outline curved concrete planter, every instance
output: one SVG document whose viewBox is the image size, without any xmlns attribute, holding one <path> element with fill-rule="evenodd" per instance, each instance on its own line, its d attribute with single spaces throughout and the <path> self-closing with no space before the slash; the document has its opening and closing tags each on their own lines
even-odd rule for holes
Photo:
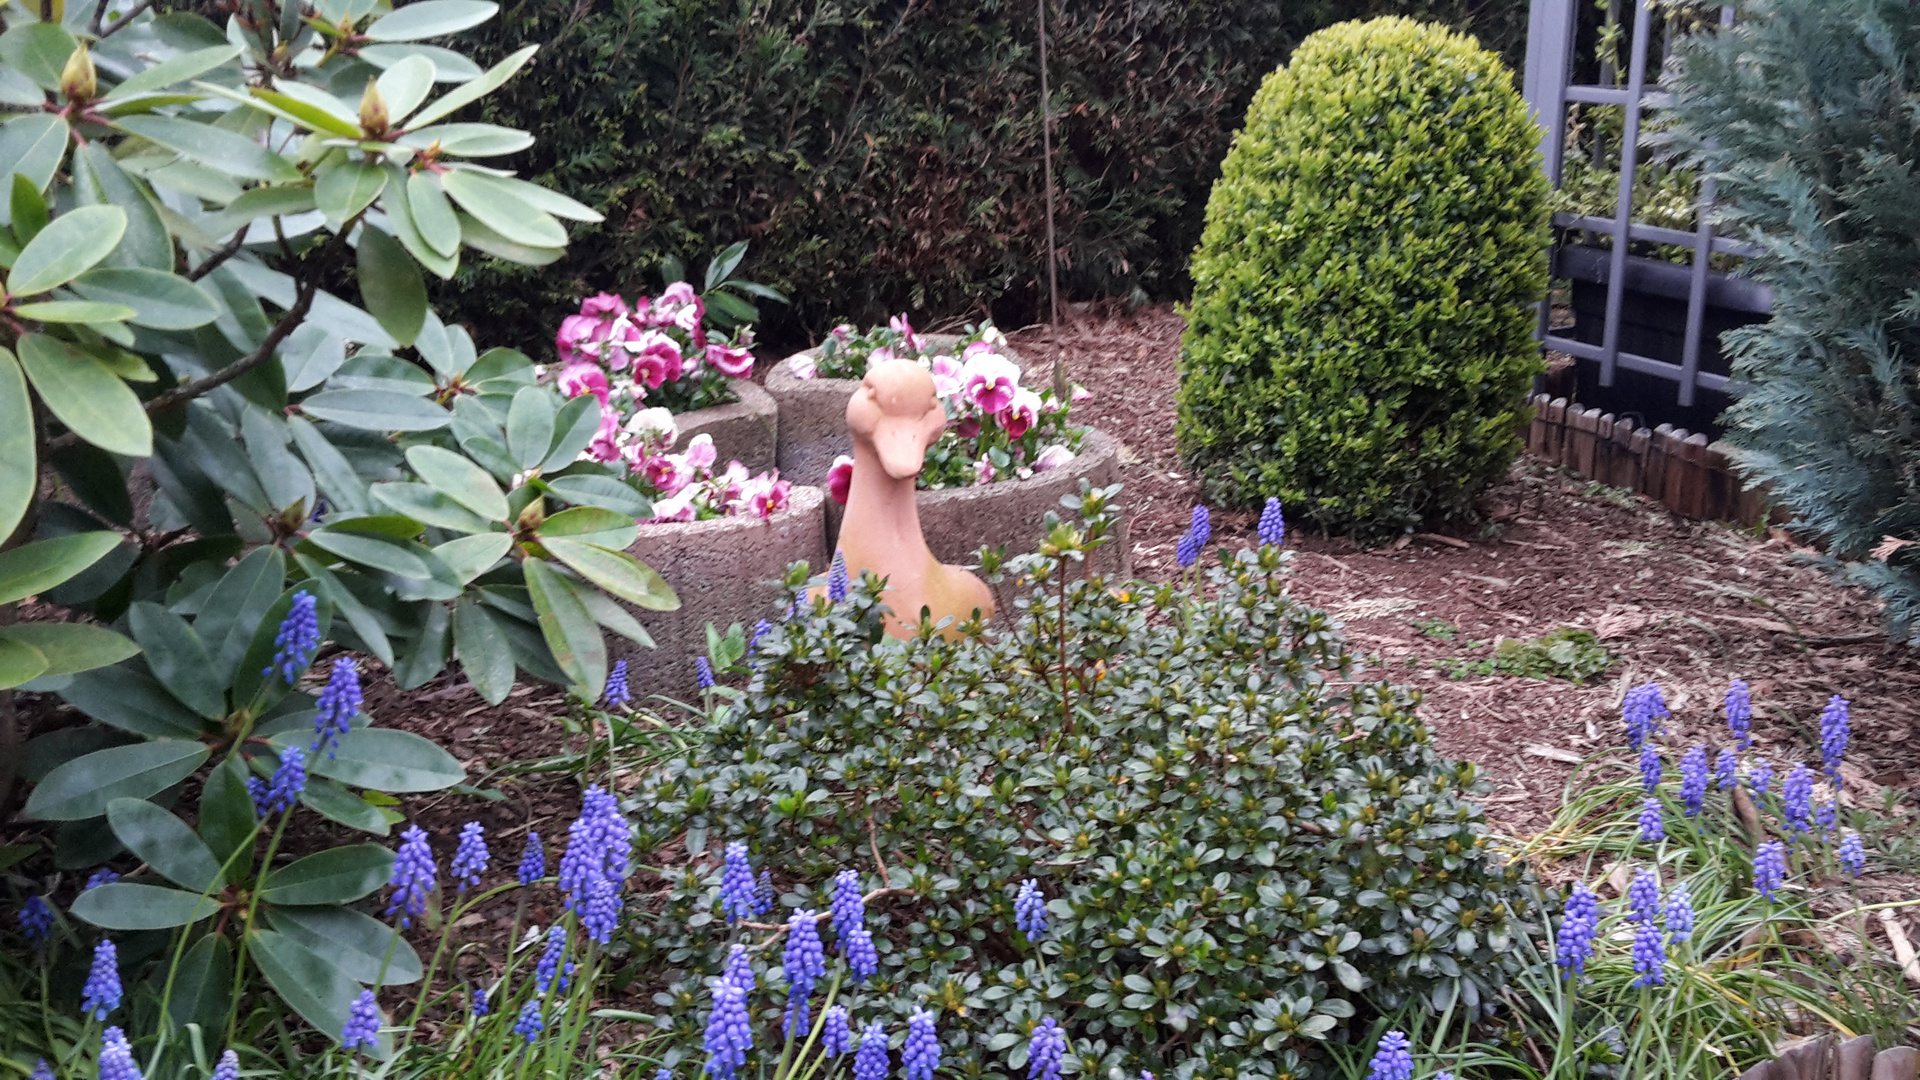
<svg viewBox="0 0 1920 1080">
<path fill-rule="evenodd" d="M 792 375 L 785 358 L 771 367 L 766 378 L 766 390 L 777 404 L 780 416 L 776 461 L 783 477 L 795 483 L 822 485 L 835 457 L 852 453 L 852 440 L 846 429 L 845 413 L 848 400 L 861 383 L 856 379 L 801 379 Z M 958 335 L 926 335 L 926 340 L 940 345 L 958 341 Z M 1017 353 L 1005 348 L 1000 351 L 1026 370 Z M 818 350 L 806 350 L 795 355 L 812 355 Z"/>
<path fill-rule="evenodd" d="M 716 448 L 719 469 L 737 459 L 754 475 L 776 467 L 780 410 L 773 397 L 756 383 L 743 379 L 731 379 L 728 385 L 738 399 L 734 402 L 675 415 L 678 436 L 673 450 L 681 451 L 694 436 L 704 433 L 711 436 Z M 797 483 L 815 483 L 787 477 Z"/>
<path fill-rule="evenodd" d="M 628 659 L 630 683 L 637 697 L 657 693 L 691 702 L 697 693 L 694 659 L 706 653 L 705 626 L 710 622 L 722 631 L 736 621 L 750 628 L 755 621 L 777 614 L 777 583 L 792 561 L 805 559 L 819 573 L 828 565 L 823 490 L 814 487 L 795 486 L 789 507 L 767 519 L 735 516 L 696 522 L 640 524 L 638 537 L 627 551 L 662 575 L 683 601 L 680 610 L 656 613 L 627 606 L 654 639 L 656 648 L 646 649 L 615 635 L 608 638 L 615 659 Z"/>
<path fill-rule="evenodd" d="M 1060 497 L 1077 492 L 1082 479 L 1099 488 L 1119 480 L 1118 441 L 1096 429 L 1089 429 L 1082 441 L 1081 451 L 1070 465 L 1023 480 L 1006 480 L 985 485 L 918 492 L 916 501 L 923 534 L 936 557 L 947 564 L 971 565 L 979 547 L 1004 545 L 1009 556 L 1038 550 L 1045 514 L 1051 510 L 1066 518 L 1070 513 L 1060 506 Z M 1123 512 L 1113 541 L 1102 548 L 1094 563 L 1103 573 L 1124 575 L 1131 572 L 1129 527 Z M 842 507 L 828 501 L 828 552 L 836 544 Z"/>
</svg>

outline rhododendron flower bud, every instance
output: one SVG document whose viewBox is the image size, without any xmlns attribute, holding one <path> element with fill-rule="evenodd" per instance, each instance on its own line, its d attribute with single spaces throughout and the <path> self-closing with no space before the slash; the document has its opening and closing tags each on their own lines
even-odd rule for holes
<svg viewBox="0 0 1920 1080">
<path fill-rule="evenodd" d="M 1033 459 L 1032 468 L 1037 472 L 1044 472 L 1063 467 L 1071 463 L 1076 455 L 1063 444 L 1054 444 L 1046 447 Z"/>
<path fill-rule="evenodd" d="M 897 333 L 901 334 L 903 343 L 906 347 L 916 352 L 921 351 L 923 347 L 922 339 L 918 336 L 911 326 L 905 313 L 890 318 L 889 324 L 890 329 Z"/>
<path fill-rule="evenodd" d="M 608 321 L 621 317 L 630 315 L 630 310 L 626 302 L 618 295 L 607 293 L 601 293 L 585 299 L 581 302 L 580 314 Z"/>
<path fill-rule="evenodd" d="M 1019 388 L 1020 371 L 1013 362 L 998 354 L 986 353 L 973 356 L 966 361 L 963 369 L 966 394 L 973 403 L 984 412 L 990 414 L 998 413 L 1011 404 Z"/>
<path fill-rule="evenodd" d="M 1017 439 L 1023 436 L 1037 420 L 1042 403 L 1039 395 L 1028 389 L 1021 388 L 1016 390 L 1010 403 L 996 415 L 996 420 L 1011 438 Z"/>
<path fill-rule="evenodd" d="M 753 354 L 745 347 L 709 343 L 704 354 L 706 361 L 728 378 L 745 378 L 751 374 L 754 364 Z"/>
<path fill-rule="evenodd" d="M 559 389 L 570 398 L 590 393 L 604 405 L 608 403 L 610 388 L 605 372 L 595 364 L 582 361 L 571 364 L 560 372 L 556 381 Z"/>
<path fill-rule="evenodd" d="M 849 497 L 855 459 L 847 455 L 841 455 L 835 458 L 827 474 L 827 486 L 830 497 L 838 504 L 845 505 Z"/>
<path fill-rule="evenodd" d="M 974 463 L 975 485 L 983 485 L 991 482 L 995 476 L 995 470 L 991 461 L 983 456 Z"/>
<path fill-rule="evenodd" d="M 936 394 L 943 399 L 954 397 L 959 394 L 963 386 L 963 364 L 955 357 L 944 355 L 932 358 L 929 369 L 934 382 Z"/>
<path fill-rule="evenodd" d="M 625 431 L 630 435 L 650 445 L 669 446 L 677 439 L 677 426 L 671 413 L 666 407 L 651 407 L 637 412 L 625 423 Z"/>
<path fill-rule="evenodd" d="M 686 464 L 695 470 L 711 469 L 717 459 L 717 452 L 710 434 L 703 433 L 693 437 L 689 442 L 683 454 Z"/>
<path fill-rule="evenodd" d="M 814 379 L 817 374 L 817 360 L 812 354 L 802 353 L 789 358 L 787 364 L 789 372 L 797 379 Z"/>
<path fill-rule="evenodd" d="M 682 354 L 678 343 L 660 330 L 648 330 L 639 332 L 622 346 L 632 359 L 634 379 L 650 388 L 658 388 L 662 383 L 678 380 L 683 372 Z"/>
</svg>

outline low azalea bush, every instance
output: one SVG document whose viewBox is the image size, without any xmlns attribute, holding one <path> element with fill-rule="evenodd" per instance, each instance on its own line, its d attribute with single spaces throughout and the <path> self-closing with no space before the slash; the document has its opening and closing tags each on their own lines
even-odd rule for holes
<svg viewBox="0 0 1920 1080">
<path fill-rule="evenodd" d="M 949 419 L 947 432 L 927 450 L 919 480 L 921 489 L 942 489 L 1024 478 L 1068 465 L 1078 453 L 1086 431 L 1069 420 L 1072 405 L 1091 395 L 1077 386 L 1063 402 L 1051 388 L 1036 390 L 1022 385 L 1023 371 L 1005 351 L 1006 336 L 990 323 L 966 327 L 958 337 L 926 336 L 916 332 L 905 315 L 896 315 L 887 326 L 860 331 L 844 324 L 835 328 L 818 350 L 788 358 L 788 370 L 798 378 L 861 379 L 871 364 L 892 359 L 912 359 L 930 372 Z M 827 480 L 830 495 L 844 504 L 851 481 L 852 457 L 842 456 L 834 461 Z"/>
</svg>

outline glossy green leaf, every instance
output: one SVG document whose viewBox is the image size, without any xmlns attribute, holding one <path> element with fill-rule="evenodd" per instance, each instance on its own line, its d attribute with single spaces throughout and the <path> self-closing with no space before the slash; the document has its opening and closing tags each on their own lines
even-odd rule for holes
<svg viewBox="0 0 1920 1080">
<path fill-rule="evenodd" d="M 87 443 L 77 441 L 52 451 L 48 456 L 61 479 L 89 510 L 110 523 L 125 528 L 133 528 L 134 506 L 129 492 L 128 471 L 122 468 L 120 459 Z"/>
<path fill-rule="evenodd" d="M 153 453 L 151 424 L 135 393 L 104 363 L 70 344 L 40 333 L 23 335 L 17 343 L 19 362 L 48 409 L 79 437 L 104 450 L 132 457 L 149 457 Z"/>
<path fill-rule="evenodd" d="M 10 198 L 12 238 L 16 244 L 26 244 L 46 226 L 49 220 L 48 207 L 40 191 L 26 175 L 16 172 L 12 176 Z"/>
<path fill-rule="evenodd" d="M 341 618 L 345 620 L 364 648 L 370 651 L 391 669 L 395 660 L 392 647 L 379 616 L 359 600 L 338 578 L 332 571 L 305 554 L 295 554 L 296 561 L 323 592 Z"/>
<path fill-rule="evenodd" d="M 471 59 L 460 53 L 441 47 L 412 42 L 367 44 L 359 49 L 359 58 L 377 68 L 388 68 L 411 56 L 420 56 L 432 61 L 435 69 L 435 81 L 441 83 L 461 83 L 480 77 L 483 71 Z"/>
<path fill-rule="evenodd" d="M 39 22 L 22 20 L 0 36 L 0 60 L 30 77 L 40 88 L 51 91 L 58 88 L 62 71 L 71 54 L 78 46 L 77 40 L 56 22 Z"/>
<path fill-rule="evenodd" d="M 482 123 L 452 123 L 432 126 L 411 131 L 401 140 L 404 144 L 422 149 L 438 142 L 442 153 L 465 157 L 484 157 L 517 153 L 533 145 L 535 138 L 531 133 L 497 125 Z"/>
<path fill-rule="evenodd" d="M 36 449 L 36 421 L 24 374 L 12 352 L 0 346 L 0 538 L 10 537 L 20 522 L 35 493 L 38 473 Z M 0 579 L 0 591 L 5 588 L 4 579 Z"/>
<path fill-rule="evenodd" d="M 211 1030 L 224 1023 L 232 1002 L 232 976 L 233 960 L 227 939 L 223 935 L 205 934 L 182 956 L 168 1003 L 168 1014 L 176 1026 L 183 1028 L 189 1023 L 201 1025 L 202 1030 Z"/>
<path fill-rule="evenodd" d="M 168 887 L 126 882 L 115 882 L 85 890 L 75 899 L 69 910 L 77 918 L 105 929 L 126 931 L 167 929 L 187 925 L 212 916 L 220 910 L 219 899 Z"/>
<path fill-rule="evenodd" d="M 309 422 L 301 416 L 288 416 L 285 421 L 294 445 L 310 469 L 318 489 L 336 511 L 356 514 L 368 511 L 369 496 L 367 485 L 344 455 Z"/>
<path fill-rule="evenodd" d="M 397 939 L 394 928 L 361 912 L 346 908 L 330 907 L 274 906 L 267 914 L 273 928 L 316 950 L 328 952 L 336 965 L 350 978 L 366 985 L 406 985 L 418 981 L 424 973 L 420 958 L 403 936 Z"/>
<path fill-rule="evenodd" d="M 360 985 L 345 975 L 327 956 L 284 934 L 273 930 L 255 929 L 247 934 L 249 954 L 268 983 L 280 998 L 315 1029 L 326 1033 L 337 1042 L 341 1037 L 353 1003 L 361 989 Z M 384 1048 L 378 1057 L 386 1056 Z"/>
<path fill-rule="evenodd" d="M 498 485 L 486 471 L 460 455 L 436 446 L 422 445 L 409 449 L 406 455 L 408 463 L 422 479 L 436 490 L 489 521 L 504 522 L 508 519 L 507 500 Z"/>
<path fill-rule="evenodd" d="M 127 213 L 116 206 L 81 206 L 53 218 L 16 256 L 7 280 L 6 290 L 16 296 L 28 296 L 49 291 L 74 279 L 104 259 L 119 242 L 127 227 Z"/>
<path fill-rule="evenodd" d="M 552 264 L 565 255 L 564 247 L 536 247 L 510 240 L 475 218 L 466 214 L 459 214 L 462 243 L 489 255 L 522 265 L 537 267 Z"/>
<path fill-rule="evenodd" d="M 129 628 L 145 652 L 148 669 L 174 697 L 204 718 L 218 719 L 227 714 L 224 688 L 213 681 L 213 664 L 207 648 L 194 628 L 178 615 L 155 603 L 138 601 L 128 608 Z"/>
<path fill-rule="evenodd" d="M 195 626 L 211 655 L 215 680 L 230 685 L 261 621 L 283 594 L 285 579 L 285 560 L 278 547 L 264 546 L 251 551 L 223 576 L 203 606 Z"/>
<path fill-rule="evenodd" d="M 142 182 L 128 175 L 114 159 L 106 143 L 90 142 L 76 148 L 72 161 L 72 188 L 76 206 L 111 205 L 127 212 L 127 229 L 119 244 L 102 263 L 105 267 L 136 268 L 167 272 L 175 268 L 175 251 L 173 241 L 152 194 Z"/>
<path fill-rule="evenodd" d="M 433 62 L 420 54 L 401 59 L 377 77 L 377 87 L 386 104 L 390 121 L 396 128 L 424 101 L 434 82 L 435 68 Z"/>
<path fill-rule="evenodd" d="M 370 389 L 425 397 L 435 393 L 436 385 L 431 375 L 416 364 L 400 358 L 364 350 L 340 367 L 329 381 L 330 389 Z"/>
<path fill-rule="evenodd" d="M 511 378 L 530 383 L 534 381 L 533 362 L 526 354 L 514 349 L 503 347 L 495 347 L 489 349 L 476 360 L 466 373 L 469 382 L 480 383 L 495 379 Z"/>
<path fill-rule="evenodd" d="M 483 700 L 495 705 L 504 701 L 514 684 L 514 661 L 510 645 L 496 624 L 494 616 L 471 597 L 462 597 L 456 605 L 453 616 L 454 647 L 463 671 Z"/>
<path fill-rule="evenodd" d="M 139 268 L 96 268 L 78 277 L 72 285 L 75 292 L 90 301 L 122 305 L 132 310 L 129 320 L 136 325 L 159 329 L 191 329 L 212 323 L 221 314 L 218 304 L 197 285 L 183 277 L 163 271 Z"/>
<path fill-rule="evenodd" d="M 230 203 L 206 223 L 206 228 L 218 236 L 258 220 L 304 213 L 318 207 L 313 185 L 301 184 L 265 185 L 249 189 Z"/>
<path fill-rule="evenodd" d="M 646 518 L 652 515 L 651 503 L 628 483 L 614 477 L 594 474 L 582 474 L 554 478 L 545 482 L 559 498 L 574 505 L 604 508 L 630 518 Z"/>
<path fill-rule="evenodd" d="M 154 678 L 131 668 L 114 666 L 91 670 L 77 675 L 58 693 L 62 699 L 96 721 L 121 730 L 158 738 L 195 739 L 205 734 L 205 725 L 201 717 L 177 700 Z"/>
<path fill-rule="evenodd" d="M 118 118 L 114 125 L 192 160 L 235 177 L 268 181 L 297 181 L 304 178 L 289 161 L 245 136 L 223 128 L 173 117 L 156 115 L 138 115 Z"/>
<path fill-rule="evenodd" d="M 589 581 L 617 597 L 650 610 L 671 611 L 680 608 L 680 600 L 668 584 L 654 571 L 624 551 L 612 550 L 576 540 L 555 538 L 542 540 L 550 553 Z"/>
<path fill-rule="evenodd" d="M 186 778 L 209 756 L 210 748 L 201 743 L 174 739 L 159 740 L 98 751 L 55 768 L 30 794 L 25 810 L 26 816 L 40 820 L 80 820 L 105 815 L 108 805 L 116 798 L 147 798 Z"/>
<path fill-rule="evenodd" d="M 316 505 L 317 492 L 312 474 L 301 460 L 287 446 L 290 437 L 285 423 L 281 416 L 250 403 L 243 411 L 241 428 L 247 456 L 273 510 L 284 512 L 298 507 L 310 512 Z"/>
<path fill-rule="evenodd" d="M 378 42 L 397 42 L 443 37 L 480 24 L 493 17 L 499 6 L 489 0 L 414 0 L 414 2 L 399 6 L 367 27 L 363 34 L 370 40 Z"/>
<path fill-rule="evenodd" d="M 36 678 L 75 674 L 109 666 L 138 654 L 141 650 L 135 642 L 105 627 L 86 623 L 25 622 L 0 627 L 0 639 L 21 643 L 36 649 L 49 664 Z"/>
<path fill-rule="evenodd" d="M 638 531 L 636 521 L 629 515 L 595 506 L 580 506 L 549 515 L 535 533 L 543 543 L 554 538 L 592 544 L 616 550 L 624 549 L 633 543 Z"/>
<path fill-rule="evenodd" d="M 541 631 L 555 662 L 571 681 L 576 694 L 587 700 L 595 700 L 605 685 L 608 661 L 605 643 L 598 626 L 576 594 L 573 583 L 541 559 L 527 558 L 523 563 L 527 585 Z"/>
<path fill-rule="evenodd" d="M 507 416 L 506 433 L 509 452 L 523 468 L 534 468 L 546 458 L 552 445 L 556 412 L 555 398 L 549 389 L 530 385 L 518 391 L 513 398 Z"/>
<path fill-rule="evenodd" d="M 315 294 L 310 318 L 345 340 L 388 349 L 397 348 L 398 344 L 369 313 L 344 301 L 323 290 Z M 291 308 L 295 300 L 297 285 L 289 275 L 260 264 L 244 263 L 235 260 L 223 265 L 217 273 L 230 274 L 254 294 L 283 309 Z"/>
<path fill-rule="evenodd" d="M 64 301 L 57 300 L 18 304 L 13 313 L 24 319 L 46 323 L 71 324 L 96 324 L 126 322 L 134 318 L 137 313 L 131 306 L 93 301 Z"/>
<path fill-rule="evenodd" d="M 354 563 L 403 577 L 421 578 L 430 577 L 430 569 L 406 543 L 387 538 L 331 528 L 312 530 L 305 539 L 316 547 Z"/>
<path fill-rule="evenodd" d="M 380 504 L 426 524 L 467 533 L 481 533 L 489 530 L 490 522 L 424 484 L 410 483 L 380 483 L 371 486 L 370 493 Z"/>
<path fill-rule="evenodd" d="M 508 534 L 499 532 L 481 532 L 473 535 L 458 538 L 436 546 L 434 552 L 448 567 L 462 584 L 468 583 L 491 568 L 512 549 L 512 539 Z"/>
<path fill-rule="evenodd" d="M 113 800 L 107 807 L 108 823 L 122 844 L 154 870 L 181 887 L 196 892 L 216 892 L 226 884 L 220 865 L 208 847 L 194 831 L 172 813 L 144 799 L 123 798 Z"/>
<path fill-rule="evenodd" d="M 313 417 L 363 429 L 385 432 L 399 431 L 408 432 L 434 430 L 447 426 L 452 418 L 448 411 L 431 401 L 412 396 L 372 390 L 329 390 L 311 395 L 299 403 L 300 410 Z"/>
<path fill-rule="evenodd" d="M 288 391 L 293 394 L 310 390 L 326 381 L 346 361 L 346 342 L 323 326 L 309 322 L 295 329 L 282 343 L 279 353 Z"/>
<path fill-rule="evenodd" d="M 48 660 L 36 647 L 24 642 L 0 638 L 0 690 L 9 689 L 31 681 L 46 672 L 50 666 Z"/>
<path fill-rule="evenodd" d="M 577 590 L 577 595 L 592 618 L 604 628 L 648 648 L 654 647 L 654 641 L 641 624 L 619 603 L 605 594 L 593 589 Z"/>
<path fill-rule="evenodd" d="M 45 591 L 71 578 L 96 563 L 120 543 L 119 535 L 109 530 L 66 535 L 33 542 L 0 552 L 0 604 L 12 603 Z"/>
<path fill-rule="evenodd" d="M 0 126 L 0 164 L 8 175 L 25 175 L 36 191 L 44 191 L 64 160 L 73 132 L 64 119 L 51 113 L 35 112 L 11 120 Z M 7 217 L 6 225 L 11 221 L 11 200 L 0 204 L 0 215 Z"/>
<path fill-rule="evenodd" d="M 465 770 L 455 758 L 431 741 L 409 732 L 380 728 L 360 728 L 338 738 L 334 757 L 317 758 L 309 762 L 309 772 L 358 787 L 393 793 L 420 792 L 442 790 L 465 780 Z"/>
<path fill-rule="evenodd" d="M 277 82 L 275 90 L 252 88 L 253 103 L 264 103 L 272 106 L 297 126 L 356 140 L 364 135 L 358 123 L 357 110 L 321 88 L 303 82 L 282 80 Z"/>
<path fill-rule="evenodd" d="M 374 843 L 328 848 L 268 872 L 261 893 L 262 899 L 275 904 L 292 905 L 349 903 L 367 896 L 386 883 L 391 873 L 394 857 L 389 850 Z M 324 758 L 309 763 L 316 766 Z"/>
<path fill-rule="evenodd" d="M 442 257 L 452 257 L 457 253 L 462 238 L 459 221 L 445 194 L 438 176 L 431 172 L 422 171 L 412 175 L 408 180 L 405 194 L 414 227 L 423 241 Z"/>
<path fill-rule="evenodd" d="M 425 268 L 444 280 L 452 277 L 459 264 L 458 250 L 445 255 L 436 250 L 421 234 L 410 206 L 411 181 L 407 177 L 407 170 L 389 164 L 389 196 L 382 206 L 394 235 L 408 253 Z"/>
<path fill-rule="evenodd" d="M 333 822 L 376 836 L 387 836 L 390 832 L 388 820 L 381 810 L 341 785 L 323 777 L 311 776 L 299 797 L 299 803 Z"/>
<path fill-rule="evenodd" d="M 402 345 L 410 345 L 421 328 L 427 309 L 426 293 L 418 268 L 398 241 L 379 229 L 364 226 L 359 233 L 357 277 L 363 303 L 395 341 Z"/>
<path fill-rule="evenodd" d="M 197 77 L 238 57 L 241 51 L 237 46 L 226 44 L 196 50 L 172 57 L 144 69 L 117 85 L 104 95 L 106 100 L 118 100 L 166 88 Z"/>
<path fill-rule="evenodd" d="M 497 178 L 471 171 L 455 170 L 443 174 L 441 183 L 447 195 L 469 215 L 509 242 L 533 248 L 563 248 L 567 240 L 565 229 L 556 221 L 512 189 L 494 182 Z"/>
<path fill-rule="evenodd" d="M 336 226 L 356 216 L 379 197 L 388 180 L 387 172 L 381 166 L 350 160 L 332 162 L 318 170 L 314 190 L 316 205 Z"/>
<path fill-rule="evenodd" d="M 598 223 L 605 220 L 602 214 L 563 194 L 517 178 L 497 176 L 487 173 L 468 173 L 479 177 L 485 186 L 510 195 L 546 213 L 562 218 L 590 223 Z"/>
<path fill-rule="evenodd" d="M 234 753 L 210 771 L 203 790 L 199 806 L 198 833 L 218 862 L 224 865 L 233 858 L 229 873 L 234 880 L 245 880 L 251 872 L 250 845 L 257 823 L 255 806 L 245 784 L 249 772 L 241 757 Z M 236 859 L 235 852 L 243 852 Z"/>
<path fill-rule="evenodd" d="M 396 683 L 405 691 L 421 686 L 444 670 L 449 653 L 450 612 L 446 605 L 435 603 L 427 606 L 425 618 L 421 622 L 419 631 L 405 655 L 400 656 L 393 670 Z"/>
<path fill-rule="evenodd" d="M 12 67 L 0 66 L 0 104 L 10 105 L 36 109 L 43 107 L 47 101 L 45 92 L 34 83 L 26 74 Z"/>
</svg>

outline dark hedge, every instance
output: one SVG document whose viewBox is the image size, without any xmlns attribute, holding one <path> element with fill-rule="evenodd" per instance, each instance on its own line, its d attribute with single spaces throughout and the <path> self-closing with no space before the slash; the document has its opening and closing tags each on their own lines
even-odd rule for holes
<svg viewBox="0 0 1920 1080">
<path fill-rule="evenodd" d="M 541 349 L 561 314 L 583 291 L 656 289 L 663 255 L 697 262 L 737 238 L 753 241 L 743 275 L 787 291 L 795 305 L 764 320 L 774 338 L 798 339 L 842 318 L 872 320 L 897 309 L 944 317 L 986 311 L 1013 325 L 1041 313 L 1046 288 L 1034 3 L 967 0 L 520 0 L 477 33 L 482 59 L 534 41 L 544 46 L 532 67 L 490 99 L 488 119 L 538 132 L 536 148 L 503 163 L 601 208 L 608 223 L 578 233 L 564 262 L 537 271 L 475 264 L 438 288 L 437 303 L 488 342 Z M 1319 0 L 1186 2 L 1179 0 L 1056 2 L 1050 8 L 1063 290 L 1073 297 L 1116 296 L 1142 300 L 1182 295 L 1207 193 L 1252 91 L 1306 33 L 1340 19 L 1393 10 L 1472 30 L 1517 61 L 1525 43 L 1523 0 Z"/>
</svg>

